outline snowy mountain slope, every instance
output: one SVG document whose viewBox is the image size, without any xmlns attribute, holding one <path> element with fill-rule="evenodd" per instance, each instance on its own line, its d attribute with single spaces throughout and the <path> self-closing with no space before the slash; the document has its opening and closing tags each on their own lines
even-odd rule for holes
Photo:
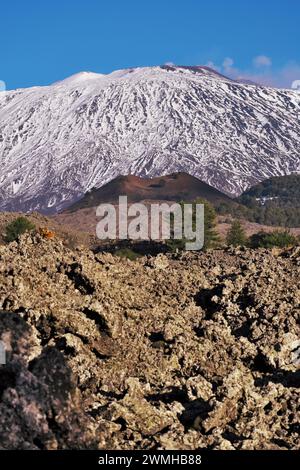
<svg viewBox="0 0 300 470">
<path fill-rule="evenodd" d="M 227 194 L 238 195 L 251 185 L 266 178 L 300 171 L 300 94 L 295 91 L 282 90 L 237 83 L 205 67 L 176 67 L 164 66 L 123 70 L 106 75 L 83 72 L 49 86 L 0 92 L 0 210 L 39 210 L 50 213 L 65 208 L 93 187 L 99 187 L 120 174 L 134 174 L 145 177 L 184 171 L 194 175 Z"/>
</svg>

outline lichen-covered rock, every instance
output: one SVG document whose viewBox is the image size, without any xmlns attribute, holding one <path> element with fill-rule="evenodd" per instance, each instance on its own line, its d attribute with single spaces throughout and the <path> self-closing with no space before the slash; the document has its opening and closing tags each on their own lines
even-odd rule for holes
<svg viewBox="0 0 300 470">
<path fill-rule="evenodd" d="M 275 253 L 265 250 L 228 250 L 147 257 L 132 261 L 115 257 L 110 254 L 95 254 L 85 249 L 68 250 L 57 238 L 23 235 L 19 241 L 0 248 L 0 339 L 5 346 L 7 363 L 0 366 L 0 448 L 43 448 L 176 449 L 193 449 L 203 447 L 215 449 L 300 449 L 299 416 L 300 356 L 299 308 L 300 302 L 298 250 Z"/>
</svg>

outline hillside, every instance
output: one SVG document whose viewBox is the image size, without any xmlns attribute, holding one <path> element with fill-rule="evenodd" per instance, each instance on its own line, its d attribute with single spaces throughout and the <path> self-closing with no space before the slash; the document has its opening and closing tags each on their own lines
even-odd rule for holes
<svg viewBox="0 0 300 470">
<path fill-rule="evenodd" d="M 93 189 L 86 194 L 76 203 L 67 209 L 66 212 L 71 212 L 80 209 L 95 207 L 102 203 L 110 202 L 117 203 L 120 196 L 128 196 L 128 202 L 138 202 L 145 200 L 161 201 L 161 200 L 178 202 L 183 201 L 192 201 L 198 198 L 203 198 L 214 204 L 224 202 L 230 202 L 231 200 L 228 196 L 224 194 L 195 177 L 185 173 L 175 173 L 170 175 L 162 176 L 155 178 L 143 178 L 132 175 L 120 176 L 98 189 Z"/>
<path fill-rule="evenodd" d="M 186 171 L 228 195 L 237 196 L 254 184 L 269 177 L 288 174 L 299 171 L 300 159 L 300 95 L 295 91 L 246 84 L 229 79 L 206 67 L 157 66 L 119 70 L 107 75 L 83 72 L 48 86 L 0 92 L 0 210 L 37 211 L 50 214 L 63 210 L 74 203 L 90 190 L 102 186 L 121 174 L 132 174 L 143 177 L 152 177 Z"/>
<path fill-rule="evenodd" d="M 249 210 L 248 219 L 261 223 L 283 225 L 289 227 L 300 227 L 300 174 L 294 174 L 292 175 L 270 178 L 251 188 L 242 194 L 237 200 L 240 203 L 245 205 Z"/>
<path fill-rule="evenodd" d="M 37 231 L 41 228 L 46 228 L 54 232 L 56 238 L 62 241 L 66 246 L 73 247 L 81 245 L 88 247 L 92 246 L 95 242 L 95 237 L 93 233 L 89 233 L 89 231 L 83 231 L 77 228 L 76 225 L 69 225 L 66 223 L 61 223 L 53 217 L 47 217 L 36 212 L 30 214 L 26 214 L 19 212 L 0 212 L 0 245 L 5 244 L 4 236 L 6 226 L 18 217 L 25 217 L 36 226 Z"/>
<path fill-rule="evenodd" d="M 300 204 L 300 174 L 294 174 L 283 176 L 270 178 L 265 180 L 258 184 L 253 186 L 242 194 L 239 199 L 247 202 L 251 198 L 256 200 L 262 205 L 269 201 L 272 201 L 279 205 L 285 206 L 295 204 Z"/>
</svg>

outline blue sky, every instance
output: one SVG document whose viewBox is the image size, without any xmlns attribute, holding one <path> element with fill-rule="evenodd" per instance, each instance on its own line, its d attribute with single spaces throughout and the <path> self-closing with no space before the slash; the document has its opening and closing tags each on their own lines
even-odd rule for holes
<svg viewBox="0 0 300 470">
<path fill-rule="evenodd" d="M 243 76 L 278 86 L 290 86 L 293 80 L 300 79 L 300 0 L 138 0 L 51 0 L 12 0 L 8 2 L 1 2 L 0 19 L 0 36 L 1 44 L 0 77 L 5 82 L 8 89 L 48 84 L 83 70 L 105 73 L 121 68 L 161 64 L 168 62 L 179 64 L 210 64 L 232 76 Z"/>
</svg>

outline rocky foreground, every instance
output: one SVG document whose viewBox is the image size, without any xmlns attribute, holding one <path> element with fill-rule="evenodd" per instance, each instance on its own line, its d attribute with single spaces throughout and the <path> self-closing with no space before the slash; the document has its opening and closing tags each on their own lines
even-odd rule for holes
<svg viewBox="0 0 300 470">
<path fill-rule="evenodd" d="M 299 412 L 300 361 L 299 290 L 300 252 L 296 250 L 279 253 L 265 251 L 233 250 L 140 258 L 134 262 L 107 254 L 95 254 L 85 249 L 69 250 L 58 240 L 46 240 L 39 236 L 25 235 L 19 241 L 0 247 L 0 337 L 6 347 L 6 365 L 0 365 L 0 448 L 8 449 L 106 448 L 111 449 L 300 449 Z"/>
</svg>

